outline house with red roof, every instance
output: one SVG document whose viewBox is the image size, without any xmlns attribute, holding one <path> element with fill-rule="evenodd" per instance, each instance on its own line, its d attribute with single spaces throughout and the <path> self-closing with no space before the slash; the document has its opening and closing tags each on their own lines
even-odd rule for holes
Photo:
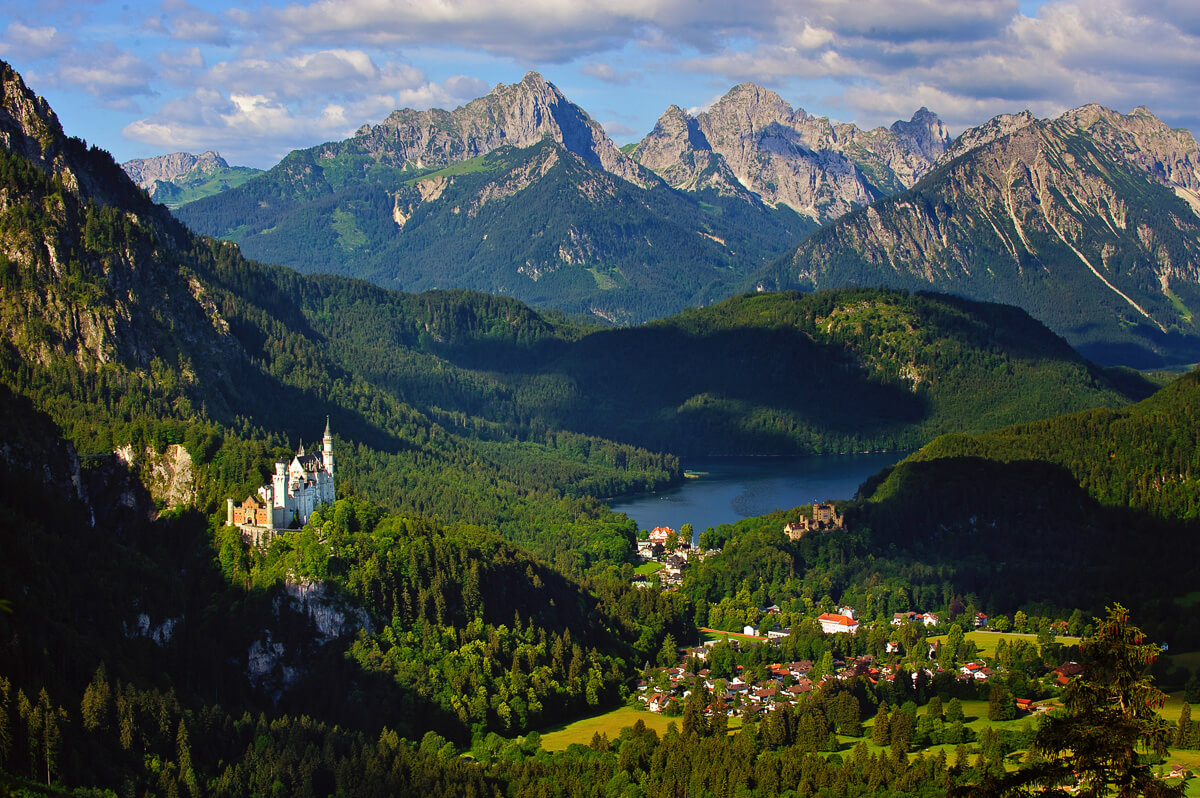
<svg viewBox="0 0 1200 798">
<path fill-rule="evenodd" d="M 832 613 L 823 613 L 817 619 L 821 626 L 824 633 L 853 633 L 857 631 L 859 624 L 855 619 L 844 615 Z"/>
</svg>

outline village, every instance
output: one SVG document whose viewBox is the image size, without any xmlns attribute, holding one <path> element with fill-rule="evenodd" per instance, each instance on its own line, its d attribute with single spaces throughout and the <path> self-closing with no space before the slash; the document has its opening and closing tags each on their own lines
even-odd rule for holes
<svg viewBox="0 0 1200 798">
<path fill-rule="evenodd" d="M 741 626 L 741 631 L 701 628 L 708 639 L 698 645 L 676 649 L 677 660 L 648 670 L 637 686 L 636 700 L 652 713 L 676 714 L 686 699 L 700 686 L 712 696 L 705 715 L 720 711 L 731 717 L 752 718 L 795 703 L 827 683 L 861 679 L 874 688 L 904 694 L 934 683 L 972 698 L 988 697 L 990 678 L 1006 670 L 995 655 L 982 657 L 974 643 L 962 645 L 964 631 L 995 631 L 987 614 L 973 610 L 948 620 L 931 611 L 894 612 L 890 618 L 861 619 L 853 607 L 843 606 L 801 620 L 773 605 L 759 608 L 760 623 Z M 636 544 L 644 565 L 633 578 L 634 586 L 677 591 L 689 566 L 720 554 L 720 549 L 700 549 L 688 524 L 678 531 L 666 526 L 654 527 Z M 1034 697 L 1006 696 L 1013 714 L 1045 712 L 1081 667 L 1073 661 L 1042 665 L 1039 661 Z M 813 503 L 811 515 L 785 524 L 781 530 L 792 542 L 812 533 L 844 530 L 844 520 L 832 504 Z M 799 648 L 825 651 L 822 659 L 781 659 L 778 654 Z M 787 616 L 803 624 L 798 633 L 807 642 L 797 646 L 792 629 L 779 621 Z M 1066 633 L 1066 621 L 1045 619 L 1045 631 L 1052 635 Z M 911 680 L 911 686 L 896 683 L 897 678 Z M 721 664 L 712 663 L 714 652 L 721 656 Z M 1051 657 L 1060 647 L 1042 650 Z M 1007 618 L 996 625 L 1008 629 Z M 948 640 L 953 651 L 944 651 Z"/>
<path fill-rule="evenodd" d="M 702 628 L 701 632 L 709 638 L 699 645 L 680 649 L 677 663 L 649 670 L 637 686 L 636 700 L 653 713 L 677 714 L 687 698 L 702 685 L 711 697 L 705 716 L 721 710 L 729 717 L 747 719 L 764 716 L 781 707 L 791 706 L 830 683 L 848 683 L 858 678 L 878 691 L 915 699 L 918 693 L 947 692 L 976 700 L 989 697 L 988 679 L 1005 670 L 994 657 L 973 656 L 966 662 L 942 655 L 945 637 L 908 637 L 919 649 L 906 653 L 899 639 L 886 641 L 882 652 L 839 656 L 833 651 L 852 646 L 826 645 L 823 659 L 777 660 L 769 654 L 780 650 L 793 630 L 781 627 L 772 620 L 779 612 L 777 607 L 762 608 L 767 619 L 758 627 L 746 626 L 741 633 Z M 1034 687 L 1039 698 L 1008 696 L 1013 717 L 1049 711 L 1063 688 L 1083 669 L 1079 663 L 1069 660 L 1053 668 L 1046 668 Z M 810 637 L 819 626 L 819 636 L 865 637 L 869 627 L 857 619 L 854 609 L 845 605 L 836 612 L 821 613 L 803 632 Z M 935 613 L 896 613 L 889 625 L 897 639 L 908 624 L 947 635 Z M 986 631 L 988 616 L 978 613 L 971 617 L 969 626 Z M 763 664 L 731 664 L 730 649 L 734 660 L 774 660 Z M 712 662 L 714 651 L 724 659 L 720 666 Z M 966 651 L 978 654 L 973 644 Z M 907 678 L 909 685 L 896 682 Z"/>
</svg>

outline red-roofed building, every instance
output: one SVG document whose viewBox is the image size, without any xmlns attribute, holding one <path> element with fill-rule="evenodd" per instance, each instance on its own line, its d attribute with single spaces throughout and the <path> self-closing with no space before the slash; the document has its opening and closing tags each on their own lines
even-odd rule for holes
<svg viewBox="0 0 1200 798">
<path fill-rule="evenodd" d="M 656 527 L 650 531 L 648 538 L 653 543 L 665 544 L 669 536 L 675 533 L 675 530 L 669 527 Z"/>
<path fill-rule="evenodd" d="M 856 620 L 847 616 L 833 613 L 824 613 L 817 618 L 824 633 L 853 633 L 857 631 L 859 625 Z"/>
</svg>

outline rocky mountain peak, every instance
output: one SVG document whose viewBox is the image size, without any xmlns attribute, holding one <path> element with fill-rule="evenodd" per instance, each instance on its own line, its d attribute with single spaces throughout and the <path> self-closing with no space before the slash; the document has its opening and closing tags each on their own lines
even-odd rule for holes
<svg viewBox="0 0 1200 798">
<path fill-rule="evenodd" d="M 727 188 L 732 193 L 749 191 L 769 205 L 782 204 L 823 223 L 888 192 L 912 185 L 947 147 L 950 139 L 940 118 L 923 107 L 908 121 L 866 132 L 851 124 L 833 124 L 828 118 L 812 116 L 802 109 L 793 109 L 778 93 L 747 81 L 735 86 L 709 108 L 692 118 L 676 105 L 666 110 L 653 130 L 633 152 L 633 157 L 676 187 L 713 186 L 713 174 L 728 173 Z M 699 157 L 700 152 L 712 153 L 714 157 Z"/>
<path fill-rule="evenodd" d="M 890 130 L 910 146 L 919 152 L 932 162 L 938 159 L 950 145 L 951 140 L 947 128 L 937 115 L 922 106 L 908 122 L 899 120 L 891 125 Z"/>
<path fill-rule="evenodd" d="M 489 93 L 451 111 L 435 109 L 420 112 L 410 109 L 395 110 L 381 125 L 362 129 L 353 141 L 381 160 L 421 168 L 440 167 L 486 154 L 501 146 L 529 147 L 548 137 L 585 161 L 640 186 L 646 187 L 655 180 L 652 174 L 642 169 L 621 152 L 595 121 L 538 73 L 530 71 L 517 84 L 499 84 Z"/>
<path fill-rule="evenodd" d="M 143 159 L 134 159 L 120 165 L 132 180 L 142 188 L 152 189 L 157 181 L 170 182 L 195 171 L 209 172 L 219 168 L 229 168 L 228 163 L 216 151 L 207 151 L 199 155 L 183 152 L 179 152 Z"/>
<path fill-rule="evenodd" d="M 719 119 L 744 121 L 748 126 L 747 132 L 751 134 L 774 123 L 790 124 L 795 121 L 805 121 L 809 116 L 802 110 L 796 111 L 779 95 L 775 92 L 750 82 L 745 82 L 733 87 L 710 108 L 698 116 Z"/>
<path fill-rule="evenodd" d="M 56 115 L 44 99 L 36 95 L 28 88 L 19 74 L 6 62 L 0 61 L 0 147 L 28 159 L 42 169 L 58 178 L 69 191 L 105 204 L 117 204 L 118 200 L 136 204 L 138 192 L 115 165 L 108 154 L 94 149 L 90 153 L 84 141 L 66 136 Z"/>
</svg>

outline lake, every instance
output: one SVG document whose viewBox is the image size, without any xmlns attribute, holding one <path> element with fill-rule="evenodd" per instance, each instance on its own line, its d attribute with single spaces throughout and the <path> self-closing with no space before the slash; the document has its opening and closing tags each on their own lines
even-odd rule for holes
<svg viewBox="0 0 1200 798">
<path fill-rule="evenodd" d="M 618 501 L 610 505 L 614 511 L 626 513 L 642 530 L 666 525 L 677 530 L 685 523 L 691 523 L 697 534 L 707 527 L 819 501 L 850 499 L 866 478 L 904 458 L 909 452 L 797 457 L 733 457 L 691 458 L 681 461 L 685 471 L 696 476 L 677 488 Z"/>
</svg>

